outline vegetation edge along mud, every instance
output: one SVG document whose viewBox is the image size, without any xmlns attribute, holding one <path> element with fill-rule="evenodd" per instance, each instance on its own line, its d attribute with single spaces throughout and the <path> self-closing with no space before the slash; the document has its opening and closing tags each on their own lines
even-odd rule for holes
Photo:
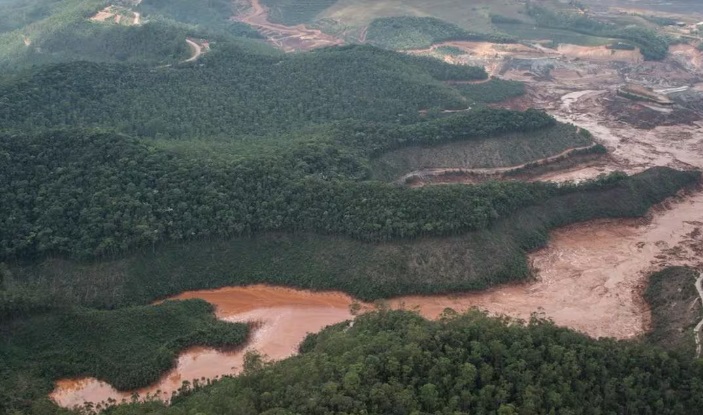
<svg viewBox="0 0 703 415">
<path fill-rule="evenodd" d="M 0 0 L 0 414 L 388 414 L 696 413 L 703 403 L 701 349 L 703 258 L 703 6 L 697 1 L 555 0 L 502 1 L 476 0 Z"/>
</svg>

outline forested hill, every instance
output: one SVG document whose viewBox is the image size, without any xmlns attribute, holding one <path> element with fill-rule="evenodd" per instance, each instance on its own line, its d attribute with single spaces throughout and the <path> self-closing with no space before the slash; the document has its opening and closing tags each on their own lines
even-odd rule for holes
<svg viewBox="0 0 703 415">
<path fill-rule="evenodd" d="M 498 33 L 477 33 L 468 31 L 450 23 L 431 17 L 399 16 L 374 19 L 368 27 L 366 41 L 370 44 L 394 50 L 427 48 L 436 43 L 447 41 L 483 41 L 499 43 L 515 43 L 517 39 Z"/>
<path fill-rule="evenodd" d="M 463 109 L 467 104 L 458 92 L 440 81 L 449 79 L 460 80 L 483 79 L 487 75 L 482 68 L 453 66 L 430 58 L 416 58 L 368 47 L 345 47 L 294 55 L 283 55 L 269 49 L 260 50 L 233 44 L 221 44 L 198 62 L 174 67 L 156 68 L 76 62 L 37 69 L 0 88 L 0 122 L 4 127 L 28 130 L 60 126 L 83 126 L 110 127 L 139 136 L 225 138 L 246 134 L 263 134 L 299 128 L 311 124 L 344 119 L 375 121 L 397 120 L 406 122 L 418 119 L 420 109 L 436 108 Z"/>
<path fill-rule="evenodd" d="M 107 2 L 100 0 L 2 0 L 0 4 L 0 70 L 14 72 L 34 66 L 52 63 L 82 60 L 100 62 L 119 62 L 153 66 L 173 64 L 186 59 L 190 53 L 186 37 L 203 38 L 213 41 L 261 37 L 254 29 L 242 23 L 232 21 L 233 6 L 231 1 L 215 1 L 199 0 L 177 1 L 145 0 L 140 2 L 124 1 Z"/>
<path fill-rule="evenodd" d="M 353 326 L 343 323 L 308 337 L 301 346 L 302 355 L 271 365 L 262 364 L 260 360 L 250 359 L 244 376 L 224 380 L 214 385 L 176 399 L 169 409 L 160 403 L 138 404 L 116 408 L 110 415 L 129 415 L 202 413 L 213 414 L 317 414 L 340 413 L 397 414 L 497 414 L 501 415 L 584 414 L 694 414 L 703 406 L 703 366 L 682 357 L 640 345 L 590 339 L 567 329 L 560 329 L 547 322 L 535 320 L 526 327 L 486 317 L 476 311 L 458 316 L 449 312 L 441 322 L 430 322 L 408 312 L 385 311 L 358 317 Z"/>
<path fill-rule="evenodd" d="M 637 45 L 646 60 L 663 60 L 668 54 L 669 44 L 667 39 L 653 30 L 638 26 L 624 26 L 600 21 L 581 14 L 573 13 L 556 12 L 545 7 L 529 4 L 527 10 L 528 14 L 541 26 L 545 27 L 558 28 L 591 35 L 622 39 Z"/>
<path fill-rule="evenodd" d="M 491 183 L 480 186 L 433 187 L 419 190 L 406 189 L 375 182 L 356 182 L 351 180 L 365 161 L 354 149 L 323 142 L 308 142 L 287 152 L 214 163 L 207 159 L 178 157 L 132 138 L 117 134 L 78 130 L 57 130 L 34 135 L 0 134 L 0 174 L 7 179 L 0 182 L 0 230 L 0 258 L 29 258 L 49 254 L 77 257 L 110 256 L 159 241 L 247 235 L 268 231 L 309 232 L 344 235 L 369 241 L 453 234 L 483 229 L 525 207 L 544 202 L 556 195 L 589 190 L 589 186 L 563 187 L 547 183 Z M 610 207 L 623 214 L 635 215 L 700 177 L 697 173 L 660 169 L 633 179 L 620 189 L 625 192 L 614 205 L 595 212 L 572 209 L 571 215 L 589 217 L 609 214 Z M 595 189 L 607 189 L 619 183 L 620 179 L 595 184 Z M 504 122 L 517 119 L 522 114 L 505 111 Z M 534 118 L 522 116 L 524 125 L 534 122 Z M 482 125 L 466 118 L 468 124 Z"/>
</svg>

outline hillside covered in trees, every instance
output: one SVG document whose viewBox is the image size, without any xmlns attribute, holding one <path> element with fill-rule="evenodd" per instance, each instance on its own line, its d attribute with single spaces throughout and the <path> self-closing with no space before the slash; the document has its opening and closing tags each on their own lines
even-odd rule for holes
<svg viewBox="0 0 703 415">
<path fill-rule="evenodd" d="M 367 42 L 373 45 L 395 50 L 427 48 L 436 43 L 453 40 L 484 41 L 499 43 L 513 43 L 518 40 L 502 33 L 476 33 L 463 29 L 458 26 L 433 17 L 422 17 L 400 16 L 374 19 L 369 26 L 366 37 Z"/>
<path fill-rule="evenodd" d="M 184 60 L 191 54 L 186 41 L 187 37 L 204 38 L 214 41 L 225 41 L 242 38 L 262 38 L 252 27 L 230 20 L 234 12 L 231 2 L 197 1 L 178 2 L 174 1 L 145 0 L 136 5 L 129 1 L 109 3 L 99 0 L 38 0 L 20 1 L 9 0 L 0 3 L 0 67 L 5 71 L 17 72 L 32 66 L 63 62 L 84 61 L 122 63 L 153 66 L 174 64 Z M 105 11 L 111 11 L 102 18 L 95 18 Z"/>
<path fill-rule="evenodd" d="M 403 152 L 420 152 L 434 159 L 444 149 L 468 148 L 470 162 L 490 167 L 526 163 L 594 142 L 590 133 L 536 110 L 514 111 L 487 107 L 526 93 L 522 83 L 491 79 L 483 68 L 383 50 L 425 46 L 446 39 L 513 42 L 501 33 L 479 34 L 433 17 L 385 17 L 371 21 L 366 40 L 380 47 L 356 44 L 287 55 L 265 44 L 256 30 L 231 18 L 247 4 L 225 0 L 166 0 L 120 1 L 115 7 L 142 23 L 90 19 L 108 4 L 97 0 L 0 0 L 0 239 L 0 414 L 70 414 L 47 399 L 55 379 L 93 375 L 125 391 L 156 381 L 185 348 L 198 345 L 226 348 L 241 346 L 249 338 L 249 325 L 215 320 L 212 306 L 201 301 L 153 303 L 182 291 L 261 283 L 319 290 L 338 290 L 369 301 L 411 294 L 440 294 L 483 289 L 532 277 L 526 253 L 545 245 L 553 228 L 598 218 L 641 217 L 654 205 L 701 181 L 699 172 L 658 167 L 630 176 L 618 172 L 578 184 L 510 181 L 413 189 L 389 182 L 415 165 L 380 166 Z M 429 323 L 412 313 L 380 311 L 309 337 L 301 346 L 302 355 L 272 366 L 251 355 L 244 376 L 180 395 L 170 408 L 156 402 L 112 408 L 106 414 L 353 413 L 587 413 L 678 413 L 695 410 L 701 399 L 700 365 L 677 353 L 657 349 L 673 323 L 662 313 L 648 345 L 593 340 L 538 320 L 525 327 L 472 313 Z M 325 0 L 264 0 L 273 21 L 289 24 L 308 23 L 336 2 Z M 613 33 L 606 27 L 532 13 L 543 25 L 570 25 L 627 40 L 661 54 L 659 41 L 642 32 Z M 665 274 L 656 276 L 648 300 L 664 311 L 671 291 Z M 207 54 L 189 62 L 188 38 L 210 41 Z M 689 355 L 690 339 L 684 336 L 674 342 Z M 684 285 L 691 274 L 671 271 Z"/>
<path fill-rule="evenodd" d="M 113 415 L 179 414 L 198 411 L 210 414 L 316 414 L 339 413 L 399 414 L 420 413 L 453 414 L 586 414 L 609 413 L 668 414 L 695 413 L 703 402 L 703 374 L 701 365 L 681 356 L 633 343 L 620 343 L 610 340 L 594 340 L 540 320 L 532 320 L 527 327 L 489 318 L 475 311 L 460 316 L 448 311 L 440 322 L 429 322 L 407 311 L 382 311 L 358 317 L 353 326 L 342 323 L 310 336 L 301 345 L 302 355 L 271 365 L 250 358 L 245 375 L 182 395 L 168 408 L 159 403 L 127 405 L 107 412 Z"/>
<path fill-rule="evenodd" d="M 417 58 L 364 46 L 341 47 L 295 55 L 284 55 L 265 47 L 249 47 L 247 43 L 221 43 L 217 50 L 203 57 L 198 63 L 157 69 L 147 67 L 100 64 L 80 62 L 44 67 L 17 77 L 11 83 L 0 86 L 0 120 L 5 128 L 33 129 L 60 126 L 111 127 L 134 135 L 169 138 L 227 138 L 249 134 L 261 135 L 342 119 L 407 122 L 419 119 L 419 110 L 431 108 L 460 109 L 466 106 L 462 95 L 440 81 L 484 79 L 486 75 L 483 69 L 467 66 L 457 67 L 429 58 Z"/>
<path fill-rule="evenodd" d="M 669 47 L 668 40 L 653 30 L 639 26 L 629 25 L 624 27 L 611 23 L 599 21 L 589 17 L 574 13 L 562 12 L 556 12 L 544 7 L 529 5 L 528 14 L 541 26 L 551 28 L 558 28 L 591 35 L 625 40 L 638 46 L 645 59 L 650 60 L 662 60 L 667 56 Z"/>
<path fill-rule="evenodd" d="M 9 414 L 15 410 L 41 407 L 48 402 L 46 396 L 52 388 L 52 382 L 60 379 L 94 376 L 109 383 L 120 390 L 132 390 L 157 381 L 165 371 L 175 366 L 177 356 L 184 349 L 198 345 L 226 348 L 238 347 L 248 339 L 248 325 L 241 323 L 227 323 L 214 318 L 212 305 L 200 300 L 166 302 L 161 305 L 130 307 L 112 311 L 102 311 L 73 307 L 67 304 L 41 311 L 34 308 L 32 317 L 26 317 L 26 308 L 22 318 L 10 318 L 0 313 L 0 333 L 4 334 L 0 347 L 0 413 Z M 0 298 L 5 293 L 0 285 Z"/>
</svg>

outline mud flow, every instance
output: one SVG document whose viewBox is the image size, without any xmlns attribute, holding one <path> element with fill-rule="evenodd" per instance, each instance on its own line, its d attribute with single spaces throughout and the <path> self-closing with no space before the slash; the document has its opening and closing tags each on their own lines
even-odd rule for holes
<svg viewBox="0 0 703 415">
<path fill-rule="evenodd" d="M 260 0 L 250 0 L 250 10 L 244 14 L 235 16 L 232 19 L 251 25 L 259 31 L 270 43 L 286 52 L 299 51 L 304 51 L 327 46 L 340 45 L 344 43 L 342 40 L 316 29 L 310 29 L 304 25 L 288 26 L 269 22 L 268 17 L 268 9 L 261 4 Z"/>
<path fill-rule="evenodd" d="M 675 47 L 664 62 L 644 62 L 639 54 L 631 51 L 606 51 L 601 47 L 562 46 L 555 50 L 538 45 L 496 45 L 479 42 L 451 42 L 446 44 L 462 49 L 466 54 L 448 57 L 452 62 L 485 66 L 490 74 L 527 83 L 528 95 L 505 106 L 542 108 L 560 120 L 590 130 L 596 142 L 607 147 L 610 156 L 564 170 L 549 172 L 533 180 L 580 181 L 618 170 L 633 174 L 655 165 L 681 169 L 703 169 L 703 86 L 701 82 L 703 62 L 701 51 L 684 45 Z M 648 274 L 669 265 L 703 266 L 703 192 L 694 189 L 655 207 L 645 219 L 596 221 L 566 227 L 552 232 L 549 246 L 529 256 L 537 277 L 529 283 L 497 287 L 485 292 L 426 297 L 407 297 L 388 300 L 390 307 L 418 308 L 427 318 L 435 318 L 447 307 L 460 311 L 474 306 L 492 313 L 527 319 L 534 313 L 594 337 L 633 338 L 646 332 L 651 317 L 642 296 Z M 226 353 L 198 347 L 182 353 L 175 368 L 156 384 L 135 392 L 168 398 L 184 381 L 240 373 L 245 352 L 253 349 L 275 361 L 293 355 L 306 333 L 316 332 L 326 326 L 352 319 L 349 307 L 354 299 L 341 293 L 318 293 L 263 286 L 255 286 L 183 293 L 173 299 L 200 298 L 215 304 L 219 319 L 258 323 L 250 342 L 240 351 Z M 60 381 L 50 397 L 67 408 L 88 401 L 129 400 L 132 393 L 117 392 L 109 385 L 94 379 Z M 266 10 L 255 0 L 250 13 L 238 19 L 259 28 L 274 44 L 289 35 L 304 48 L 339 42 L 303 27 L 291 28 L 267 22 Z M 632 81 L 672 98 L 674 105 L 664 107 L 619 97 L 616 90 Z M 439 45 L 415 54 L 432 54 Z"/>
</svg>

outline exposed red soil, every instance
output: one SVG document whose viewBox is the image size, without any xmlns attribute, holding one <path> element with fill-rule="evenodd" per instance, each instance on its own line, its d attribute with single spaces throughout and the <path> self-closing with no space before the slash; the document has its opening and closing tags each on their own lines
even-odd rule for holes
<svg viewBox="0 0 703 415">
<path fill-rule="evenodd" d="M 235 16 L 232 19 L 251 25 L 264 35 L 271 44 L 287 52 L 310 50 L 316 48 L 344 44 L 342 40 L 316 29 L 311 29 L 303 25 L 289 26 L 268 22 L 268 10 L 260 2 L 260 0 L 251 0 L 251 8 L 246 14 Z"/>
</svg>

